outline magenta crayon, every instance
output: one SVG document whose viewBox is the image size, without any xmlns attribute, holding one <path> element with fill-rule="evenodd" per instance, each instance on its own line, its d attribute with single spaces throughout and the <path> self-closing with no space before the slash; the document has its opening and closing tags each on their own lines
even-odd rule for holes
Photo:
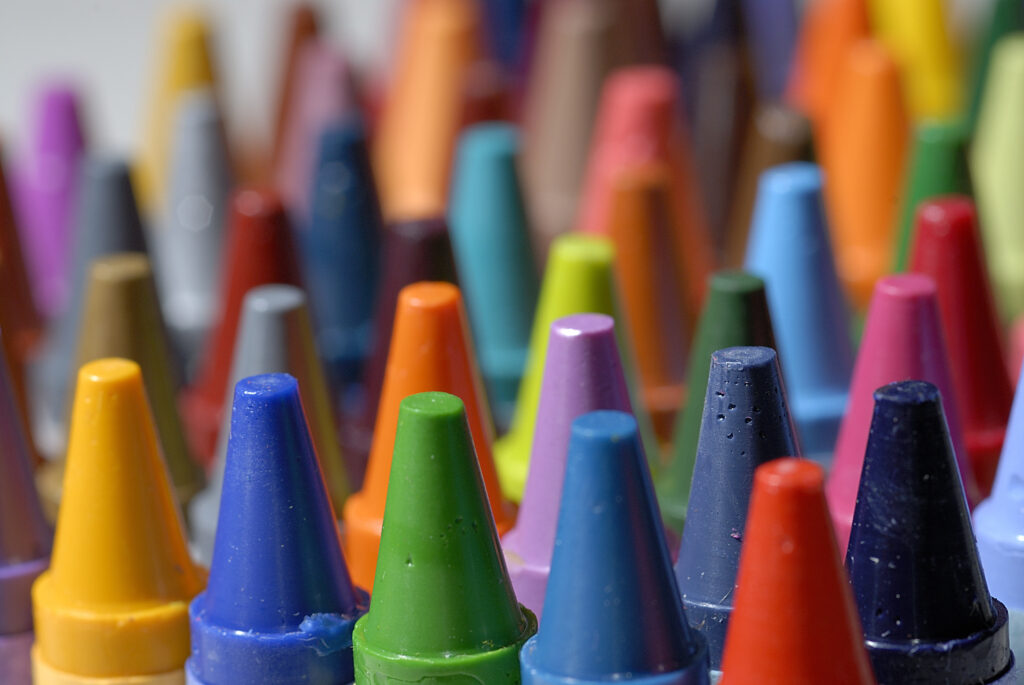
<svg viewBox="0 0 1024 685">
<path fill-rule="evenodd" d="M 557 521 L 572 420 L 585 413 L 602 409 L 631 412 L 631 402 L 616 341 L 614 320 L 606 315 L 585 313 L 559 318 L 551 325 L 528 476 L 515 527 L 504 536 L 502 543 L 511 579 L 519 601 L 541 618 L 555 541 Z"/>
<path fill-rule="evenodd" d="M 585 414 L 572 421 L 550 583 L 539 632 L 525 644 L 520 657 L 524 685 L 589 685 L 621 680 L 640 685 L 706 685 L 709 681 L 707 643 L 703 636 L 689 625 L 680 603 L 652 483 L 634 417 L 626 412 L 601 410 Z"/>
<path fill-rule="evenodd" d="M 962 436 L 960 420 L 939 312 L 935 282 L 930 277 L 920 274 L 905 274 L 881 278 L 876 285 L 867 316 L 863 337 L 853 371 L 848 409 L 839 430 L 832 468 L 826 490 L 840 549 L 845 549 L 849 538 L 873 409 L 872 395 L 878 387 L 897 380 L 916 379 L 934 383 L 940 390 L 949 425 L 952 442 L 969 503 L 977 503 L 977 492 Z"/>
<path fill-rule="evenodd" d="M 21 149 L 12 171 L 12 195 L 37 303 L 45 315 L 53 316 L 62 311 L 72 290 L 69 269 L 73 229 L 75 196 L 79 180 L 78 167 L 85 150 L 85 141 L 78 94 L 70 84 L 54 83 L 43 87 L 36 96 L 33 114 L 33 128 L 28 141 Z"/>
<path fill-rule="evenodd" d="M 30 592 L 33 581 L 49 564 L 52 533 L 44 519 L 31 471 L 31 454 L 5 361 L 0 356 L 0 683 L 7 685 L 30 685 L 30 650 L 32 643 L 32 610 Z"/>
</svg>

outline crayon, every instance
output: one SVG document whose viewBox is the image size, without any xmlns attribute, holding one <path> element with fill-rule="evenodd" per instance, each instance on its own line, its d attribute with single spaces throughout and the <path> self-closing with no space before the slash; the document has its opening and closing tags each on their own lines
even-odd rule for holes
<svg viewBox="0 0 1024 685">
<path fill-rule="evenodd" d="M 298 80 L 299 57 L 304 47 L 316 40 L 320 32 L 321 19 L 315 6 L 305 2 L 297 2 L 288 7 L 287 12 L 284 48 L 276 93 L 270 155 L 270 162 L 275 169 L 280 160 L 286 131 L 290 128 L 295 109 L 295 91 Z"/>
<path fill-rule="evenodd" d="M 318 139 L 316 162 L 309 208 L 309 222 L 297 233 L 317 334 L 317 341 L 335 393 L 360 379 L 364 362 L 370 350 L 373 315 L 380 264 L 381 216 L 366 143 L 366 133 L 360 121 L 351 119 L 346 122 L 328 125 Z"/>
<path fill-rule="evenodd" d="M 711 669 L 721 672 L 723 649 L 733 604 L 735 584 L 754 473 L 760 464 L 786 456 L 801 456 L 775 351 L 766 347 L 733 347 L 715 351 L 712 355 L 699 444 L 693 472 L 693 482 L 675 572 L 687 617 L 691 625 L 707 638 Z"/>
<path fill-rule="evenodd" d="M 735 604 L 723 656 L 723 685 L 803 683 L 834 683 L 838 685 L 875 685 L 856 608 L 831 524 L 824 492 L 824 471 L 820 465 L 796 458 L 781 458 L 762 465 L 755 471 L 735 593 Z"/>
<path fill-rule="evenodd" d="M 605 77 L 616 64 L 616 0 L 565 0 L 541 4 L 531 69 L 525 88 L 522 117 L 522 152 L 520 166 L 534 248 L 539 263 L 543 264 L 553 239 L 574 227 L 600 93 Z"/>
<path fill-rule="evenodd" d="M 715 264 L 706 221 L 699 200 L 699 192 L 691 164 L 678 105 L 678 87 L 671 71 L 662 67 L 646 66 L 619 69 L 608 77 L 604 87 L 582 194 L 577 229 L 587 233 L 607 236 L 610 231 L 611 190 L 617 173 L 628 167 L 644 163 L 659 162 L 668 165 L 676 214 L 679 218 L 673 242 L 673 252 L 687 278 L 687 290 L 692 311 L 698 311 L 706 291 L 706 277 Z"/>
<path fill-rule="evenodd" d="M 385 506 L 394 471 L 392 455 L 397 452 L 394 441 L 402 399 L 412 394 L 438 388 L 463 398 L 484 484 L 499 534 L 506 533 L 513 523 L 513 510 L 501 495 L 491 450 L 493 436 L 488 407 L 477 370 L 461 295 L 457 287 L 448 283 L 422 282 L 405 287 L 399 294 L 386 372 L 368 465 L 362 489 L 348 498 L 344 506 L 345 552 L 355 584 L 372 591 L 386 510 Z"/>
<path fill-rule="evenodd" d="M 839 74 L 840 86 L 831 100 L 827 126 L 817 136 L 824 174 L 829 181 L 825 189 L 839 274 L 855 312 L 867 308 L 875 281 L 888 272 L 893 262 L 900 185 L 903 179 L 908 135 L 908 121 L 900 86 L 900 75 L 896 62 L 882 45 L 873 41 L 862 41 L 851 47 Z"/>
<path fill-rule="evenodd" d="M 32 381 L 35 387 L 34 430 L 37 445 L 45 455 L 60 455 L 66 446 L 66 423 L 70 394 L 69 387 L 73 382 L 76 339 L 82 325 L 85 293 L 90 267 L 95 258 L 120 252 L 146 252 L 146 240 L 126 162 L 115 157 L 91 156 L 81 161 L 74 214 L 74 238 L 70 284 L 72 288 L 66 310 L 51 323 L 46 342 L 32 370 Z"/>
<path fill-rule="evenodd" d="M 273 177 L 276 187 L 298 230 L 302 230 L 310 219 L 311 203 L 315 201 L 313 189 L 322 135 L 328 127 L 348 117 L 355 117 L 358 112 L 349 66 L 340 54 L 327 44 L 319 40 L 309 40 L 300 48 L 296 57 L 295 82 L 290 94 L 290 113 L 275 162 Z"/>
<path fill-rule="evenodd" d="M 942 0 L 904 0 L 895 4 L 884 0 L 868 0 L 874 33 L 892 53 L 904 75 L 903 86 L 908 107 L 915 120 L 949 117 L 958 114 L 963 105 L 961 58 L 949 32 L 949 24 L 946 14 L 946 3 Z"/>
<path fill-rule="evenodd" d="M 392 223 L 384 225 L 380 279 L 373 325 L 371 353 L 365 365 L 362 388 L 352 387 L 341 405 L 341 438 L 350 485 L 354 489 L 361 487 L 371 447 L 375 422 L 385 375 L 398 297 L 403 287 L 419 281 L 441 281 L 457 284 L 456 269 L 447 225 L 442 217 L 431 217 Z"/>
<path fill-rule="evenodd" d="M 983 100 L 986 81 L 990 72 L 994 49 L 1004 37 L 1024 29 L 1024 5 L 1018 0 L 994 0 L 990 5 L 988 20 L 982 28 L 981 35 L 976 37 L 972 57 L 970 61 L 971 75 L 968 84 L 968 99 L 965 124 L 969 133 L 976 132 Z"/>
<path fill-rule="evenodd" d="M 517 392 L 526 362 L 530 332 L 539 289 L 539 279 L 531 248 L 526 214 L 516 169 L 519 146 L 518 130 L 509 124 L 487 123 L 471 126 L 461 137 L 457 151 L 450 209 L 451 239 L 460 281 L 463 286 L 481 371 L 496 424 L 500 430 L 510 424 Z"/>
<path fill-rule="evenodd" d="M 846 561 L 870 657 L 879 685 L 929 683 L 991 683 L 1014 663 L 1008 640 L 1006 607 L 989 594 L 970 523 L 970 517 L 943 411 L 943 399 L 938 386 L 922 381 L 900 381 L 875 390 L 871 433 L 867 445 Z"/>
<path fill-rule="evenodd" d="M 845 407 L 854 360 L 854 351 L 849 328 L 849 315 L 833 261 L 822 195 L 823 178 L 820 168 L 810 163 L 792 163 L 770 169 L 762 175 L 747 254 L 746 269 L 763 277 L 777 337 L 780 356 L 785 362 L 784 370 L 792 414 L 800 435 L 804 455 L 828 467 Z"/>
<path fill-rule="evenodd" d="M 188 91 L 201 88 L 217 89 L 217 76 L 210 47 L 211 37 L 207 17 L 195 8 L 176 6 L 161 19 L 156 62 L 151 79 L 141 142 L 133 172 L 133 182 L 140 207 L 146 215 L 159 214 L 163 207 L 171 144 L 172 124 L 181 96 Z"/>
<path fill-rule="evenodd" d="M 204 685 L 302 682 L 349 683 L 353 680 L 352 631 L 357 619 L 364 614 L 370 598 L 351 584 L 342 554 L 338 529 L 301 402 L 298 381 L 287 374 L 273 373 L 243 378 L 235 387 L 217 538 L 207 588 L 193 599 L 189 609 L 192 645 L 186 666 L 189 684 Z"/>
<path fill-rule="evenodd" d="M 234 396 L 237 383 L 250 376 L 271 373 L 286 373 L 296 378 L 309 431 L 322 472 L 325 487 L 335 509 L 339 512 L 350 490 L 334 423 L 334 414 L 313 336 L 306 296 L 302 290 L 292 285 L 270 284 L 251 288 L 243 299 L 241 317 L 232 357 L 229 392 Z M 233 417 L 233 412 L 225 412 L 218 436 L 216 454 L 208 487 L 196 496 L 188 510 L 193 538 L 193 555 L 202 563 L 209 564 L 213 554 Z M 229 396 L 224 402 L 230 407 L 231 400 Z"/>
<path fill-rule="evenodd" d="M 527 476 L 537 420 L 537 412 L 546 362 L 547 346 L 551 324 L 557 319 L 571 314 L 589 312 L 617 317 L 617 309 L 613 275 L 614 248 L 608 239 L 572 233 L 558 237 L 552 244 L 536 307 L 526 368 L 518 391 L 515 411 L 508 432 L 494 444 L 494 453 L 503 492 L 511 501 L 518 502 L 522 498 Z M 640 404 L 633 401 L 643 435 L 649 436 L 645 441 L 648 457 L 654 457 L 657 453 L 649 418 L 645 416 Z M 630 378 L 629 359 L 630 351 L 623 354 L 627 378 Z M 629 350 L 623 343 L 625 338 L 619 337 L 619 348 Z M 636 397 L 635 391 L 630 390 L 631 397 Z"/>
<path fill-rule="evenodd" d="M 706 685 L 709 681 L 707 643 L 688 623 L 682 608 L 647 463 L 634 418 L 626 412 L 603 410 L 584 414 L 572 421 L 550 581 L 545 603 L 545 617 L 536 636 L 527 641 L 520 656 L 524 685 L 558 685 L 600 683 L 621 679 L 646 684 Z"/>
<path fill-rule="evenodd" d="M 519 601 L 533 612 L 540 622 L 556 536 L 556 529 L 572 421 L 581 415 L 598 410 L 616 410 L 631 413 L 631 401 L 616 341 L 614 320 L 608 315 L 585 313 L 562 317 L 551 324 L 546 363 L 538 407 L 538 420 L 531 452 L 531 465 L 515 526 L 501 539 L 511 580 Z"/>
<path fill-rule="evenodd" d="M 616 0 L 615 7 L 617 14 L 616 24 L 617 38 L 623 62 L 629 65 L 642 65 L 663 64 L 667 62 L 668 52 L 666 37 L 662 27 L 661 10 L 658 0 Z"/>
<path fill-rule="evenodd" d="M 53 82 L 42 86 L 34 98 L 32 116 L 33 124 L 29 138 L 11 167 L 10 191 L 36 304 L 46 318 L 55 317 L 63 311 L 75 289 L 69 278 L 74 231 L 76 196 L 80 178 L 78 168 L 85 153 L 86 145 L 79 93 L 71 83 Z"/>
<path fill-rule="evenodd" d="M 297 284 L 300 280 L 298 262 L 290 227 L 280 197 L 271 188 L 243 187 L 234 192 L 229 205 L 228 234 L 221 267 L 221 298 L 218 324 L 211 332 L 200 355 L 196 373 L 192 383 L 183 393 L 180 406 L 192 452 L 201 463 L 208 466 L 213 458 L 225 400 L 227 396 L 230 367 L 244 296 L 251 288 L 268 283 Z"/>
<path fill-rule="evenodd" d="M 708 298 L 702 311 L 690 349 L 687 368 L 687 394 L 684 406 L 677 415 L 672 448 L 667 467 L 656 481 L 662 513 L 669 528 L 678 533 L 682 531 L 686 516 L 698 445 L 712 354 L 716 350 L 728 347 L 746 345 L 772 347 L 776 345 L 763 281 L 754 275 L 739 271 L 721 271 L 710 277 Z"/>
<path fill-rule="evenodd" d="M 928 120 L 917 124 L 914 129 L 912 150 L 906 177 L 903 198 L 901 202 L 894 267 L 895 272 L 907 271 L 915 230 L 915 217 L 923 201 L 939 196 L 954 194 L 971 195 L 973 190 L 967 158 L 969 131 L 962 120 Z"/>
<path fill-rule="evenodd" d="M 470 69 L 479 59 L 482 48 L 482 20 L 480 8 L 474 0 L 424 0 L 407 5 L 387 99 L 377 133 L 374 160 L 385 218 L 395 220 L 443 213 L 446 206 L 449 178 L 456 138 L 463 116 Z"/>
<path fill-rule="evenodd" d="M 750 52 L 750 61 L 753 69 L 759 100 L 763 102 L 781 102 L 791 70 L 794 48 L 797 41 L 799 22 L 797 3 L 792 0 L 743 0 L 741 4 Z"/>
<path fill-rule="evenodd" d="M 353 637 L 356 683 L 382 685 L 417 682 L 520 683 L 518 655 L 523 643 L 536 632 L 537 622 L 532 613 L 516 602 L 500 550 L 496 529 L 462 401 L 453 395 L 429 391 L 404 398 L 398 413 L 393 465 L 373 594 L 368 613 L 356 623 Z"/>
<path fill-rule="evenodd" d="M 206 89 L 181 94 L 174 122 L 164 211 L 156 221 L 158 228 L 151 233 L 154 268 L 160 290 L 165 319 L 177 353 L 187 365 L 194 361 L 215 322 L 219 301 L 219 271 L 222 261 L 228 201 L 234 182 L 223 122 L 214 93 Z"/>
<path fill-rule="evenodd" d="M 1008 333 L 1009 343 L 1009 349 L 1008 362 L 1011 378 L 1019 378 L 1024 361 L 1024 317 L 1019 317 L 1012 325 Z"/>
<path fill-rule="evenodd" d="M 610 236 L 615 246 L 615 265 L 616 280 L 623 307 L 623 325 L 635 350 L 643 403 L 652 419 L 657 436 L 664 442 L 670 442 L 674 419 L 684 396 L 685 352 L 697 315 L 689 307 L 685 276 L 672 257 L 673 236 L 678 227 L 678 219 L 671 197 L 670 172 L 665 165 L 653 165 L 634 167 L 619 174 L 610 189 L 613 195 L 609 214 Z"/>
<path fill-rule="evenodd" d="M 844 549 L 848 542 L 873 411 L 872 392 L 884 384 L 905 379 L 921 379 L 935 384 L 941 392 L 953 446 L 969 503 L 977 503 L 979 497 L 962 435 L 961 422 L 939 310 L 937 287 L 932 277 L 921 274 L 903 274 L 883 278 L 878 281 L 867 316 L 864 332 L 852 374 L 847 411 L 840 426 L 826 490 L 840 549 Z"/>
<path fill-rule="evenodd" d="M 135 362 L 114 358 L 89 362 L 79 372 L 71 423 L 64 496 L 57 524 L 51 566 L 34 583 L 32 592 L 36 639 L 32 654 L 34 685 L 71 685 L 104 682 L 160 685 L 184 681 L 183 667 L 189 650 L 188 603 L 202 588 L 206 577 L 189 559 L 180 511 L 173 496 L 144 391 L 141 370 Z"/>
<path fill-rule="evenodd" d="M 529 36 L 529 9 L 527 0 L 486 0 L 481 3 L 483 8 L 488 50 L 502 67 L 504 71 L 514 74 L 520 69 L 526 56 L 527 40 Z"/>
<path fill-rule="evenodd" d="M 1021 114 L 1024 110 L 1024 35 L 1014 34 L 1001 40 L 993 51 L 972 145 L 970 161 L 990 276 L 1003 324 L 1008 323 L 1024 312 L 1024 276 L 1020 269 L 1024 254 L 1024 243 L 1018 230 L 1024 220 L 1024 197 L 1019 194 L 1015 180 L 1024 176 L 1024 160 L 1012 151 L 1024 143 L 1024 127 L 1020 126 Z"/>
<path fill-rule="evenodd" d="M 93 262 L 86 288 L 81 327 L 77 336 L 76 368 L 97 359 L 117 356 L 138 363 L 143 377 L 147 399 L 151 408 L 161 453 L 166 463 L 177 501 L 184 509 L 204 484 L 203 472 L 189 453 L 176 403 L 180 382 L 180 372 L 173 359 L 160 311 L 149 260 L 141 253 L 121 253 L 99 258 Z M 44 505 L 51 518 L 55 518 L 60 501 L 66 461 L 62 458 L 48 461 L 40 467 L 37 477 Z"/>
<path fill-rule="evenodd" d="M 992 487 L 1010 413 L 1013 391 L 1005 366 L 1001 332 L 986 272 L 974 205 L 966 196 L 948 196 L 923 203 L 917 213 L 917 226 L 910 269 L 934 278 L 957 404 L 961 411 L 965 447 L 981 497 L 987 497 Z"/>
<path fill-rule="evenodd" d="M 36 577 L 48 567 L 51 548 L 52 532 L 44 517 L 34 484 L 31 467 L 32 454 L 9 373 L 4 362 L 0 357 L 0 472 L 3 476 L 0 480 L 0 681 L 7 685 L 30 685 L 30 653 L 33 637 L 31 586 Z"/>
</svg>

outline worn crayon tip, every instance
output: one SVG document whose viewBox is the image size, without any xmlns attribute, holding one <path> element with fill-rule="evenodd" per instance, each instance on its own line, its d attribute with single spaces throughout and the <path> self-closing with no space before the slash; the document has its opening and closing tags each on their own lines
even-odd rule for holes
<svg viewBox="0 0 1024 685">
<path fill-rule="evenodd" d="M 296 378 L 280 372 L 243 378 L 235 387 L 217 537 L 208 586 L 191 604 L 192 652 L 187 665 L 190 680 L 205 685 L 218 685 L 239 682 L 295 682 L 316 674 L 326 682 L 352 682 L 351 630 L 365 610 L 369 598 L 351 583 L 342 553 L 334 514 L 306 420 Z"/>
<path fill-rule="evenodd" d="M 706 684 L 708 680 L 707 644 L 702 636 L 688 624 L 681 606 L 649 473 L 635 419 L 625 412 L 604 410 L 587 413 L 573 420 L 568 443 L 564 484 L 543 621 L 537 635 L 528 641 L 521 656 L 524 684 L 602 683 L 623 678 L 640 683 Z"/>
</svg>

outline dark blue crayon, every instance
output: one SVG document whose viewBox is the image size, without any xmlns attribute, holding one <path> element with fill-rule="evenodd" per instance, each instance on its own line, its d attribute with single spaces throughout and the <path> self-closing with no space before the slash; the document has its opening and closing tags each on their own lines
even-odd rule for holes
<svg viewBox="0 0 1024 685">
<path fill-rule="evenodd" d="M 353 679 L 351 636 L 355 621 L 367 610 L 368 596 L 352 585 L 341 549 L 338 530 L 301 405 L 297 381 L 287 374 L 267 374 L 245 378 L 236 385 L 218 526 L 208 586 L 190 605 L 192 651 L 186 665 L 190 685 L 232 685 L 236 683 L 350 683 Z"/>
<path fill-rule="evenodd" d="M 931 683 L 970 684 L 992 682 L 1012 666 L 1006 606 L 990 596 L 977 551 L 966 502 L 938 388 L 924 381 L 902 381 L 883 386 L 874 393 L 875 402 L 846 560 L 870 657 L 879 685 L 911 685 Z"/>
<path fill-rule="evenodd" d="M 781 102 L 788 84 L 799 27 L 796 3 L 792 0 L 742 0 L 745 28 L 759 100 L 766 102 Z"/>
<path fill-rule="evenodd" d="M 655 495 L 635 418 L 626 412 L 603 410 L 585 414 L 573 421 L 553 559 L 540 630 L 524 646 L 521 657 L 523 685 L 588 685 L 623 679 L 646 685 L 706 685 L 709 681 L 707 645 L 705 639 L 688 625 L 678 594 Z"/>
<path fill-rule="evenodd" d="M 298 231 L 305 278 L 311 302 L 318 347 L 325 362 L 332 386 L 337 393 L 361 378 L 364 362 L 370 351 L 374 308 L 378 283 L 382 219 L 367 148 L 366 132 L 360 119 L 353 117 L 330 127 L 320 136 L 310 206 L 310 216 L 305 228 Z"/>
<path fill-rule="evenodd" d="M 776 354 L 773 349 L 764 347 L 733 347 L 714 352 L 712 356 L 690 497 L 675 571 L 687 616 L 691 625 L 705 635 L 708 641 L 712 669 L 719 669 L 730 615 L 748 504 L 756 468 L 767 461 L 786 456 L 800 456 Z"/>
<path fill-rule="evenodd" d="M 522 69 L 527 46 L 528 4 L 525 0 L 484 0 L 482 4 L 484 12 L 484 21 L 491 53 L 504 67 L 510 74 L 515 74 Z"/>
</svg>

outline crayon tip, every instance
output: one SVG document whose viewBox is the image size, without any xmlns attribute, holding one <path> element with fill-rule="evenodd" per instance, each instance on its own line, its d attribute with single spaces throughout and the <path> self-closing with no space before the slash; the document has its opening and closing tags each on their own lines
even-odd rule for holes
<svg viewBox="0 0 1024 685">
<path fill-rule="evenodd" d="M 299 56 L 304 46 L 315 40 L 319 32 L 320 21 L 316 8 L 305 2 L 299 2 L 289 6 L 286 22 L 286 35 L 276 100 L 271 155 L 271 161 L 276 167 L 280 157 L 285 133 L 290 127 L 295 108 L 294 103 L 294 93 L 296 86 L 299 61 Z"/>
<path fill-rule="evenodd" d="M 380 264 L 381 216 L 366 144 L 366 133 L 359 119 L 350 120 L 328 126 L 319 137 L 309 212 L 309 224 L 297 233 L 303 256 L 304 274 L 308 283 L 312 308 L 317 329 L 317 341 L 334 388 L 340 390 L 358 380 L 371 344 L 372 322 Z"/>
<path fill-rule="evenodd" d="M 744 22 L 750 44 L 752 65 L 760 101 L 778 102 L 784 93 L 790 72 L 799 25 L 797 3 L 792 0 L 745 0 L 741 3 L 744 16 Z"/>
<path fill-rule="evenodd" d="M 681 532 L 686 516 L 702 421 L 702 415 L 713 351 L 723 348 L 746 345 L 776 347 L 763 279 L 746 272 L 726 270 L 715 273 L 709 280 L 709 294 L 701 314 L 690 350 L 687 371 L 687 391 L 686 404 L 677 415 L 671 457 L 659 481 L 659 501 L 667 525 L 676 532 Z"/>
<path fill-rule="evenodd" d="M 967 110 L 967 127 L 969 132 L 976 132 L 985 90 L 985 85 L 991 70 L 994 49 L 1006 36 L 1024 28 L 1024 6 L 1016 0 L 994 0 L 991 6 L 987 24 L 982 27 L 981 34 L 975 37 L 975 46 L 971 61 L 972 73 L 968 83 L 969 91 Z"/>
<path fill-rule="evenodd" d="M 838 685 L 875 685 L 851 591 L 833 531 L 824 494 L 824 473 L 821 466 L 802 459 L 782 458 L 759 466 L 755 473 L 740 562 L 734 606 L 723 659 L 723 685 L 742 685 L 758 683 L 834 683 Z"/>
<path fill-rule="evenodd" d="M 219 299 L 219 281 L 229 197 L 234 181 L 222 118 L 213 91 L 204 89 L 182 94 L 174 120 L 165 208 L 158 221 L 160 229 L 152 232 L 154 267 L 160 289 L 164 312 L 174 345 L 183 359 L 193 362 L 215 321 Z"/>
<path fill-rule="evenodd" d="M 508 124 L 488 123 L 471 126 L 462 136 L 458 146 L 450 210 L 451 237 L 483 377 L 497 426 L 507 426 L 514 411 L 516 393 L 525 367 L 531 326 L 539 288 L 539 278 L 533 257 L 516 165 L 519 154 L 519 136 L 516 128 Z"/>
<path fill-rule="evenodd" d="M 357 623 L 353 637 L 357 681 L 386 679 L 401 682 L 462 678 L 483 683 L 513 682 L 519 678 L 518 655 L 524 641 L 536 632 L 536 618 L 516 602 L 500 550 L 463 403 L 458 397 L 440 392 L 418 393 L 402 400 L 397 423 L 394 457 L 373 596 L 369 612 Z"/>
<path fill-rule="evenodd" d="M 342 553 L 335 518 L 306 421 L 297 380 L 287 374 L 273 373 L 243 378 L 235 387 L 217 538 L 207 589 L 196 597 L 190 608 L 193 650 L 187 666 L 190 681 L 206 685 L 223 685 L 240 682 L 294 682 L 310 678 L 314 672 L 324 682 L 352 682 L 351 632 L 357 618 L 365 612 L 369 597 L 352 586 Z"/>
<path fill-rule="evenodd" d="M 708 657 L 706 640 L 688 625 L 681 605 L 647 464 L 634 417 L 624 412 L 603 410 L 584 414 L 572 422 L 565 468 L 564 485 L 548 591 L 545 601 L 545 616 L 537 635 L 528 641 L 521 655 L 524 684 L 603 683 L 620 678 L 643 684 L 665 683 L 704 684 L 708 683 Z"/>
<path fill-rule="evenodd" d="M 733 595 L 755 469 L 766 461 L 800 454 L 775 351 L 765 347 L 731 347 L 712 353 L 701 428 L 686 519 L 675 569 L 684 607 L 690 624 L 707 638 L 712 669 L 720 670 L 726 633 L 733 607 Z"/>
<path fill-rule="evenodd" d="M 174 499 L 147 402 L 139 364 L 123 359 L 102 359 L 85 364 L 79 372 L 71 423 L 64 496 L 58 519 L 51 566 L 33 585 L 33 599 L 36 639 L 33 657 L 35 683 L 91 683 L 93 679 L 138 677 L 140 682 L 151 682 L 147 677 L 171 677 L 182 669 L 189 650 L 187 605 L 206 580 L 189 558 L 179 510 Z"/>
<path fill-rule="evenodd" d="M 286 373 L 297 379 L 300 396 L 329 497 L 338 513 L 350 492 L 334 423 L 334 414 L 313 336 L 306 296 L 300 288 L 288 285 L 271 284 L 253 288 L 245 296 L 232 359 L 228 405 L 238 383 L 249 376 L 271 373 Z M 216 455 L 208 487 L 196 497 L 189 508 L 195 554 L 200 562 L 210 563 L 214 548 L 233 413 L 225 412 L 218 436 Z"/>
<path fill-rule="evenodd" d="M 851 380 L 848 408 L 840 427 L 826 490 L 840 548 L 845 550 L 849 537 L 873 411 L 872 393 L 881 386 L 902 379 L 921 379 L 935 384 L 941 391 L 953 446 L 969 503 L 978 501 L 977 490 L 962 438 L 960 418 L 939 311 L 937 289 L 933 278 L 922 274 L 903 274 L 884 277 L 878 281 L 867 317 Z"/>
<path fill-rule="evenodd" d="M 940 389 L 925 381 L 903 381 L 884 386 L 873 393 L 875 403 L 846 561 L 873 668 L 879 683 L 989 682 L 1009 668 L 1013 660 L 1008 643 L 1007 612 L 1003 604 L 990 596 L 978 555 L 962 485 L 945 420 Z"/>
<path fill-rule="evenodd" d="M 915 241 L 910 266 L 912 271 L 928 274 L 934 279 L 956 398 L 961 414 L 966 451 L 982 497 L 988 496 L 993 483 L 1012 402 L 1013 391 L 1006 371 L 1001 340 L 1002 335 L 988 281 L 974 206 L 968 197 L 951 196 L 925 202 L 917 212 Z"/>
<path fill-rule="evenodd" d="M 797 162 L 771 168 L 762 175 L 746 259 L 746 268 L 764 279 L 780 354 L 785 363 L 784 371 L 790 405 L 806 456 L 826 465 L 830 462 L 840 422 L 845 411 L 854 354 L 849 328 L 849 312 L 835 271 L 822 196 L 823 179 L 820 168 L 814 164 Z"/>
<path fill-rule="evenodd" d="M 540 621 L 550 569 L 571 426 L 577 416 L 600 409 L 631 412 L 631 402 L 615 337 L 614 321 L 610 316 L 584 313 L 557 319 L 550 327 L 547 358 L 538 407 L 538 419 L 530 459 L 531 465 L 515 527 L 501 539 L 511 578 L 518 600 L 535 613 Z"/>
<path fill-rule="evenodd" d="M 438 389 L 464 398 L 476 455 L 499 534 L 504 534 L 513 524 L 512 509 L 502 496 L 491 452 L 492 432 L 485 395 L 478 375 L 459 288 L 449 283 L 423 282 L 405 287 L 399 295 L 384 384 L 379 406 L 370 457 L 362 489 L 347 500 L 344 509 L 346 555 L 356 585 L 372 589 L 387 495 L 394 480 L 392 456 L 395 450 L 395 434 L 402 399 L 411 394 Z"/>
</svg>

